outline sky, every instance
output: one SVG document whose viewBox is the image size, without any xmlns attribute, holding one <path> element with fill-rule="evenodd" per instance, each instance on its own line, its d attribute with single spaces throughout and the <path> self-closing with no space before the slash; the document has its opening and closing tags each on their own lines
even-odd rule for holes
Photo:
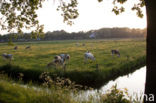
<svg viewBox="0 0 156 103">
<path fill-rule="evenodd" d="M 65 23 L 63 23 L 63 18 L 60 13 L 61 12 L 56 11 L 57 6 L 58 2 L 57 1 L 59 0 L 51 0 L 47 0 L 43 5 L 43 7 L 37 11 L 38 17 L 40 24 L 44 24 L 44 32 L 60 30 L 64 30 L 68 32 L 74 32 L 85 31 L 94 30 L 102 28 L 122 27 L 137 28 L 146 28 L 146 13 L 145 8 L 141 9 L 143 10 L 144 17 L 142 19 L 136 16 L 136 12 L 131 10 L 131 8 L 134 4 L 138 2 L 138 0 L 128 0 L 128 2 L 123 5 L 125 8 L 125 12 L 117 16 L 112 12 L 113 5 L 112 2 L 114 0 L 102 0 L 104 1 L 100 3 L 96 0 L 78 0 L 78 8 L 79 16 L 78 18 L 74 20 L 74 24 L 71 26 L 70 26 Z"/>
</svg>

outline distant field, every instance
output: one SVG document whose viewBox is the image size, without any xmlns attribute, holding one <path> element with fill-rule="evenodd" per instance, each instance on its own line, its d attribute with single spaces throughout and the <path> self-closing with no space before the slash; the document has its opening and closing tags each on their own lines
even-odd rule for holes
<svg viewBox="0 0 156 103">
<path fill-rule="evenodd" d="M 67 64 L 66 71 L 66 76 L 69 77 L 74 80 L 78 80 L 76 78 L 82 79 L 85 81 L 84 77 L 85 78 L 89 80 L 90 78 L 97 77 L 95 80 L 99 79 L 100 75 L 105 75 L 101 73 L 107 72 L 110 70 L 112 71 L 116 71 L 116 69 L 125 68 L 121 65 L 127 66 L 125 65 L 129 66 L 131 64 L 127 64 L 133 62 L 134 66 L 135 66 L 139 65 L 138 64 L 134 62 L 139 62 L 139 58 L 146 57 L 145 56 L 145 51 L 146 47 L 145 40 L 137 40 L 125 39 L 127 40 L 121 39 L 123 40 L 85 40 L 77 41 L 79 40 L 73 41 L 75 40 L 63 41 L 56 41 L 38 42 L 16 43 L 14 44 L 18 46 L 18 50 L 13 50 L 14 46 L 8 46 L 7 44 L 3 43 L 0 44 L 0 54 L 7 53 L 13 54 L 14 58 L 13 62 L 12 60 L 12 65 L 14 65 L 18 66 L 23 69 L 29 70 L 33 70 L 38 71 L 38 70 L 43 71 L 48 71 L 52 73 L 55 72 L 62 72 L 63 70 L 60 66 L 60 68 L 55 69 L 55 67 L 46 68 L 47 63 L 51 62 L 53 60 L 54 56 L 63 53 L 67 53 L 71 56 L 70 60 Z M 88 50 L 93 53 L 96 59 L 97 60 L 93 62 L 89 61 L 88 63 L 84 64 L 84 53 Z M 121 55 L 121 57 L 113 56 L 111 54 L 111 49 L 116 49 L 120 51 Z M 99 74 L 92 76 L 91 77 L 92 73 L 96 72 L 96 64 L 100 65 L 99 66 L 99 70 L 102 72 Z M 7 65 L 8 61 L 3 60 L 2 56 L 1 58 L 0 56 L 0 66 Z M 25 50 L 26 45 L 27 46 L 29 45 L 31 46 L 31 50 Z M 75 73 L 76 74 L 80 74 L 82 73 L 81 77 L 76 77 Z M 145 66 L 145 58 L 143 58 L 144 60 L 142 60 L 144 64 Z M 76 43 L 80 44 L 78 45 L 80 46 L 76 46 Z M 82 46 L 83 43 L 85 43 L 85 46 Z"/>
</svg>

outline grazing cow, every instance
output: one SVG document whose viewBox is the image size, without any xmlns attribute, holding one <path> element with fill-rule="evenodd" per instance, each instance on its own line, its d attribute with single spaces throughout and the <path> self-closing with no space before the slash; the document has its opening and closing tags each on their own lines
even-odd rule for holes
<svg viewBox="0 0 156 103">
<path fill-rule="evenodd" d="M 14 50 L 17 50 L 18 48 L 18 46 L 16 46 L 15 45 Z"/>
<path fill-rule="evenodd" d="M 57 65 L 64 65 L 64 61 L 61 57 L 61 59 L 54 59 L 53 62 L 54 63 Z"/>
<path fill-rule="evenodd" d="M 64 65 L 66 60 L 69 60 L 70 58 L 69 54 L 59 54 L 61 55 L 57 55 L 54 57 L 54 61 L 52 61 L 56 64 L 60 65 Z"/>
<path fill-rule="evenodd" d="M 116 56 L 120 57 L 120 52 L 117 50 L 111 50 L 111 54 L 114 55 L 118 55 Z"/>
<path fill-rule="evenodd" d="M 78 43 L 74 44 L 78 47 L 80 44 Z"/>
<path fill-rule="evenodd" d="M 31 46 L 28 46 L 24 49 L 31 49 Z"/>
<path fill-rule="evenodd" d="M 58 55 L 64 60 L 65 63 L 65 61 L 70 59 L 70 55 L 68 54 L 62 54 Z"/>
<path fill-rule="evenodd" d="M 57 66 L 58 65 L 62 65 L 63 67 L 64 63 L 65 60 L 60 57 L 62 56 L 57 55 L 55 56 L 53 61 L 47 64 L 47 67 L 49 67 L 53 65 Z"/>
<path fill-rule="evenodd" d="M 59 54 L 61 55 L 57 55 L 55 56 L 53 61 L 48 63 L 47 66 L 48 67 L 52 66 L 53 65 L 57 66 L 58 65 L 62 65 L 64 68 L 65 62 L 65 61 L 70 59 L 70 55 L 68 54 Z"/>
<path fill-rule="evenodd" d="M 82 46 L 85 46 L 85 43 L 83 43 Z"/>
<path fill-rule="evenodd" d="M 13 59 L 13 55 L 11 54 L 3 53 L 2 56 L 5 60 L 9 60 L 10 63 Z"/>
<path fill-rule="evenodd" d="M 95 60 L 95 58 L 93 54 L 91 52 L 87 51 L 84 55 L 85 62 L 89 61 L 87 60 L 89 59 L 93 61 Z"/>
</svg>

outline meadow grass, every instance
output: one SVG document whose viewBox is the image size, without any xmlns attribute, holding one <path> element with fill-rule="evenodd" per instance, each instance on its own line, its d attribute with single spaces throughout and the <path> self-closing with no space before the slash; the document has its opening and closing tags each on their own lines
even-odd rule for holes
<svg viewBox="0 0 156 103">
<path fill-rule="evenodd" d="M 145 61 L 146 47 L 145 40 L 133 40 L 129 39 L 125 40 L 121 40 L 81 40 L 57 41 L 35 42 L 31 42 L 13 43 L 18 46 L 18 50 L 14 50 L 12 46 L 8 46 L 7 44 L 3 43 L 0 44 L 0 54 L 4 53 L 8 53 L 13 54 L 14 58 L 14 59 L 11 64 L 11 65 L 12 66 L 8 65 L 8 61 L 3 59 L 4 58 L 0 58 L 0 68 L 8 73 L 12 74 L 16 74 L 21 72 L 25 74 L 24 75 L 25 79 L 32 80 L 37 80 L 39 76 L 42 72 L 50 72 L 52 77 L 53 74 L 57 74 L 59 76 L 63 76 L 69 78 L 73 81 L 76 81 L 76 83 L 82 84 L 90 86 L 94 86 L 99 84 L 99 86 L 104 83 L 104 82 L 117 76 L 125 74 L 133 71 L 140 67 L 145 65 Z M 69 61 L 66 66 L 66 71 L 64 72 L 62 68 L 58 66 L 57 70 L 55 67 L 46 68 L 47 64 L 52 61 L 55 55 L 61 54 L 62 53 L 66 53 L 70 54 L 71 57 Z M 84 63 L 84 53 L 88 50 L 93 53 L 96 59 L 95 61 L 88 61 L 88 63 Z M 110 54 L 111 49 L 116 49 L 120 51 L 122 57 L 112 56 L 111 53 Z M 25 50 L 26 45 L 27 46 L 30 45 L 32 49 L 28 50 Z M 98 70 L 97 71 L 96 64 L 100 65 Z M 74 45 L 77 43 L 81 44 L 78 46 Z M 87 44 L 86 45 L 82 46 L 83 43 Z"/>
</svg>

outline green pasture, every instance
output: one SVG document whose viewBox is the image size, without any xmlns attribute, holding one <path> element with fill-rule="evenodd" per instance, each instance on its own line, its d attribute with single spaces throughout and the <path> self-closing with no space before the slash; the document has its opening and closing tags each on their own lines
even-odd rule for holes
<svg viewBox="0 0 156 103">
<path fill-rule="evenodd" d="M 25 70 L 30 71 L 38 72 L 47 71 L 51 73 L 51 74 L 56 73 L 59 75 L 67 77 L 81 84 L 89 82 L 99 81 L 100 82 L 103 80 L 107 79 L 107 77 L 112 77 L 112 75 L 119 75 L 124 73 L 122 72 L 128 72 L 130 71 L 125 69 L 137 69 L 134 67 L 137 67 L 145 65 L 146 44 L 144 40 L 120 39 L 122 40 L 76 40 L 60 41 L 30 42 L 26 42 L 14 43 L 14 46 L 13 46 L 8 46 L 7 43 L 1 43 L 0 46 L 0 54 L 6 53 L 13 54 L 14 59 L 11 63 L 11 65 L 20 67 L 21 71 Z M 47 68 L 46 67 L 47 64 L 52 61 L 55 55 L 58 55 L 62 53 L 66 53 L 70 54 L 71 58 L 70 59 L 66 64 L 66 71 L 64 72 L 63 68 L 60 66 L 56 68 L 54 66 Z M 88 63 L 84 63 L 84 52 L 89 51 L 94 54 L 94 55 L 96 59 L 95 61 L 88 61 Z M 111 49 L 116 49 L 120 51 L 121 57 L 113 56 L 111 54 Z M 3 59 L 4 58 L 0 57 L 0 67 L 2 67 L 7 64 L 8 64 L 8 61 Z M 26 45 L 27 46 L 30 45 L 31 49 L 29 50 L 25 50 Z M 13 47 L 18 45 L 18 49 L 14 51 Z M 98 64 L 99 67 L 97 71 L 96 64 Z M 85 46 L 81 45 L 85 42 Z M 80 45 L 76 46 L 76 44 L 77 43 Z"/>
</svg>

